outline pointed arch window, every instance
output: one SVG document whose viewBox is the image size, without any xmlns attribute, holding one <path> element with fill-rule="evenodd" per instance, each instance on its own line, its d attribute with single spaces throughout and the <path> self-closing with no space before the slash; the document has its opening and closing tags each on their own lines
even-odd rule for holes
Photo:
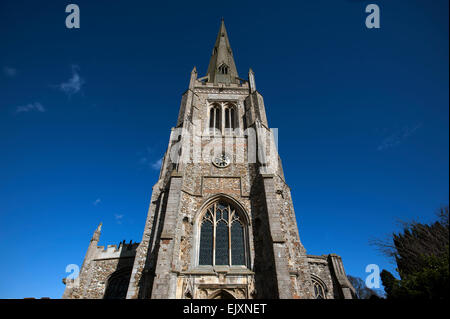
<svg viewBox="0 0 450 319">
<path fill-rule="evenodd" d="M 236 118 L 236 108 L 234 104 L 232 103 L 229 103 L 225 104 L 225 109 L 224 113 L 225 117 L 225 129 L 234 129 L 237 127 Z"/>
<path fill-rule="evenodd" d="M 229 266 L 236 265 L 246 265 L 247 256 L 246 241 L 247 228 L 243 219 L 238 210 L 230 203 L 223 201 L 217 201 L 209 206 L 206 211 L 201 220 L 200 226 L 199 247 L 199 265 L 225 265 Z"/>
<path fill-rule="evenodd" d="M 228 66 L 225 64 L 223 64 L 219 66 L 218 70 L 220 74 L 228 74 L 228 70 L 229 70 Z"/>
<path fill-rule="evenodd" d="M 325 292 L 326 290 L 323 284 L 314 278 L 312 278 L 313 287 L 314 293 L 314 295 L 316 299 L 326 299 L 326 295 Z"/>
<path fill-rule="evenodd" d="M 214 104 L 210 109 L 209 120 L 209 124 L 210 132 L 213 133 L 217 132 L 221 132 L 221 110 L 220 105 Z"/>
</svg>

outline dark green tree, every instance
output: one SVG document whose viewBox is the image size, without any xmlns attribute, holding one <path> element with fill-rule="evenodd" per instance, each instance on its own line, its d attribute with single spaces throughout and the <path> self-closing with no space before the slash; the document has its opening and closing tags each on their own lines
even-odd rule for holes
<svg viewBox="0 0 450 319">
<path fill-rule="evenodd" d="M 395 293 L 398 292 L 399 286 L 399 280 L 394 277 L 390 272 L 386 270 L 382 270 L 381 274 L 380 272 L 380 277 L 382 281 L 382 283 L 385 288 L 386 298 L 391 299 L 398 297 Z"/>
<path fill-rule="evenodd" d="M 392 235 L 392 241 L 377 241 L 373 242 L 385 254 L 393 258 L 397 265 L 397 271 L 400 275 L 400 279 L 396 279 L 392 274 L 384 269 L 380 274 L 385 290 L 388 299 L 405 298 L 438 299 L 449 299 L 449 211 L 448 207 L 443 207 L 439 212 L 439 219 L 435 222 L 429 225 L 416 222 L 403 223 L 404 228 L 402 232 Z"/>
</svg>

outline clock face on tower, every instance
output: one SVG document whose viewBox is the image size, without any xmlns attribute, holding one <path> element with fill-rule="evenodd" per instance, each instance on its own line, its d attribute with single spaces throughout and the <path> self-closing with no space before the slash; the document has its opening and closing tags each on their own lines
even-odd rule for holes
<svg viewBox="0 0 450 319">
<path fill-rule="evenodd" d="M 222 154 L 214 158 L 212 162 L 216 167 L 223 168 L 227 167 L 231 162 L 230 156 L 229 156 L 226 154 Z"/>
</svg>

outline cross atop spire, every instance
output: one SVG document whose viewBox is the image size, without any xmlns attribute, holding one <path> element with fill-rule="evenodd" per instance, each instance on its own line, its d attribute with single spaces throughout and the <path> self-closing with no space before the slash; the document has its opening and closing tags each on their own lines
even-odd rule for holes
<svg viewBox="0 0 450 319">
<path fill-rule="evenodd" d="M 225 26 L 224 19 L 222 18 L 219 32 L 215 43 L 210 61 L 208 68 L 207 75 L 209 77 L 208 82 L 219 83 L 238 83 L 237 79 L 238 75 L 234 60 L 233 55 L 226 30 Z"/>
</svg>

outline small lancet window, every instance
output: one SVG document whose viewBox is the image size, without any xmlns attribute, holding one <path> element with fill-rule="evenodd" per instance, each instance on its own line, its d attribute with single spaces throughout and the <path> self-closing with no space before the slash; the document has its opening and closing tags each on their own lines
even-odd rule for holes
<svg viewBox="0 0 450 319">
<path fill-rule="evenodd" d="M 209 125 L 210 131 L 211 133 L 220 132 L 221 130 L 221 110 L 219 106 L 218 105 L 214 105 L 210 110 L 210 116 L 209 121 L 210 119 Z"/>
<path fill-rule="evenodd" d="M 213 225 L 211 221 L 205 220 L 204 220 L 202 224 L 200 239 L 201 245 L 200 244 L 199 259 L 199 264 L 202 265 L 212 265 L 213 259 L 212 250 L 213 252 Z"/>
<path fill-rule="evenodd" d="M 226 64 L 222 64 L 218 69 L 220 74 L 228 74 L 228 66 Z"/>
<path fill-rule="evenodd" d="M 229 116 L 230 111 L 227 107 L 225 110 L 225 128 L 230 128 L 230 116 Z"/>
<path fill-rule="evenodd" d="M 225 128 L 228 129 L 235 129 L 236 127 L 235 106 L 232 104 L 230 103 L 226 105 L 225 110 Z"/>
</svg>

